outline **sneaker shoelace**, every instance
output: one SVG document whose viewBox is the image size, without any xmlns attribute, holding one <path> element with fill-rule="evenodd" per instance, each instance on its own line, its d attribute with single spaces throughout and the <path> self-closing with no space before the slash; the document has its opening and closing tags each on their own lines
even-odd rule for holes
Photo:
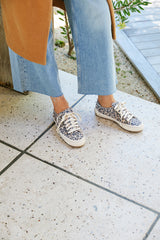
<svg viewBox="0 0 160 240">
<path fill-rule="evenodd" d="M 58 132 L 62 123 L 64 124 L 69 134 L 70 133 L 71 133 L 75 131 L 81 131 L 81 130 L 78 124 L 77 117 L 81 120 L 81 118 L 79 114 L 78 113 L 70 112 L 69 113 L 65 113 L 62 117 L 62 118 L 58 124 L 57 126 L 57 130 Z M 57 121 L 58 123 L 58 118 Z"/>
<path fill-rule="evenodd" d="M 133 114 L 132 114 L 128 111 L 124 105 L 127 103 L 125 102 L 120 102 L 122 103 L 118 103 L 114 108 L 120 115 L 121 117 L 121 121 L 123 117 L 127 120 L 130 121 L 133 116 Z"/>
</svg>

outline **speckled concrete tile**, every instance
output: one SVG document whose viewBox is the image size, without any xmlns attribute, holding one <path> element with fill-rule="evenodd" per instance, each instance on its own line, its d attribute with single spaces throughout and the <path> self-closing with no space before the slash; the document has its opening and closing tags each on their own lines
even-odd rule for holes
<svg viewBox="0 0 160 240">
<path fill-rule="evenodd" d="M 31 156 L 24 155 L 0 177 L 0 212 L 1 216 L 0 220 L 1 240 L 28 240 L 32 239 L 45 240 L 83 240 L 111 240 L 115 239 L 132 240 L 141 240 L 156 217 L 154 213 L 118 197 L 83 181 L 55 168 L 30 157 Z"/>
<path fill-rule="evenodd" d="M 24 95 L 8 89 L 0 87 L 0 131 L 0 139 L 17 147 L 23 149 L 25 148 L 41 134 L 53 121 L 52 112 L 53 114 L 53 107 L 49 96 L 33 92 L 30 92 L 29 95 Z M 68 101 L 71 105 L 77 101 L 82 95 L 77 94 L 75 89 L 77 85 L 76 76 L 74 79 L 74 76 L 70 74 L 59 71 L 60 75 L 61 82 L 63 87 L 63 91 Z"/>
<path fill-rule="evenodd" d="M 79 98 L 83 96 L 82 94 L 78 94 L 77 76 L 66 72 L 64 71 L 59 70 L 59 75 L 62 89 L 63 93 L 70 105 L 70 106 L 74 104 Z"/>
<path fill-rule="evenodd" d="M 1 143 L 0 144 L 0 171 L 6 167 L 20 152 L 15 150 L 15 149 L 9 147 Z"/>
<path fill-rule="evenodd" d="M 160 218 L 159 220 L 154 227 L 151 232 L 148 238 L 146 239 L 149 240 L 159 240 L 160 238 Z"/>
<path fill-rule="evenodd" d="M 96 100 L 96 96 L 87 96 L 75 107 L 75 111 L 81 114 L 82 120 L 81 124 L 87 139 L 85 146 L 79 149 L 75 149 L 65 144 L 57 135 L 55 130 L 55 126 L 40 139 L 33 147 L 27 151 L 72 172 L 114 191 L 122 195 L 155 209 L 160 211 L 160 155 L 159 147 L 160 145 L 160 105 L 155 104 L 127 94 L 117 91 L 115 95 L 115 98 L 120 101 L 126 101 L 126 105 L 129 110 L 143 120 L 145 126 L 143 132 L 135 133 L 127 132 L 121 128 L 114 122 L 96 117 L 94 113 L 94 108 Z"/>
</svg>

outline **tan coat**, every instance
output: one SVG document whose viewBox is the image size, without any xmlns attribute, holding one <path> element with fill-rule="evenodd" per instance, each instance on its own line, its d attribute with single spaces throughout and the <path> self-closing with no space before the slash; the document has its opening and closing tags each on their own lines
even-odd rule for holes
<svg viewBox="0 0 160 240">
<path fill-rule="evenodd" d="M 1 2 L 2 14 L 3 22 L 5 33 L 6 41 L 8 45 L 14 52 L 30 61 L 32 61 L 46 66 L 46 59 L 48 38 L 51 19 L 52 17 L 52 7 L 53 5 L 61 8 L 65 10 L 64 2 L 61 0 L 45 0 L 46 1 L 40 0 L 0 0 Z M 112 23 L 112 36 L 114 40 L 116 38 L 115 23 L 114 13 L 113 9 L 112 0 L 107 0 L 110 10 L 111 17 Z"/>
</svg>

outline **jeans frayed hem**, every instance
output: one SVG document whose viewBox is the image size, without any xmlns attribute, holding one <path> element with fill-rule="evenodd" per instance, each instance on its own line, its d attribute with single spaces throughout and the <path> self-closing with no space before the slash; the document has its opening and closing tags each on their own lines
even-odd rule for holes
<svg viewBox="0 0 160 240">
<path fill-rule="evenodd" d="M 63 92 L 60 92 L 56 94 L 48 93 L 50 92 L 45 92 L 44 90 L 32 89 L 31 88 L 23 89 L 23 90 L 15 87 L 12 89 L 18 92 L 23 94 L 23 93 L 28 91 L 29 92 L 33 92 L 46 95 L 52 97 L 59 97 L 63 96 Z"/>
<path fill-rule="evenodd" d="M 78 94 L 91 95 L 104 95 L 102 96 L 110 95 L 114 94 L 117 90 L 117 88 L 107 91 L 85 91 L 84 89 L 84 91 L 80 89 L 78 90 Z"/>
</svg>

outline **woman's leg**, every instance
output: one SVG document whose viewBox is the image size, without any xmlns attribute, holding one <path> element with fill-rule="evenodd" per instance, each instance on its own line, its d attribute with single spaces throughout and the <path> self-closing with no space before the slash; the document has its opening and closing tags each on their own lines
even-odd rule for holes
<svg viewBox="0 0 160 240">
<path fill-rule="evenodd" d="M 64 96 L 63 94 L 62 96 L 58 97 L 50 97 L 54 107 L 54 111 L 57 113 L 59 113 L 63 111 L 68 108 L 69 108 L 69 105 L 67 101 Z"/>
<path fill-rule="evenodd" d="M 116 90 L 116 86 L 117 80 L 116 76 L 114 59 L 113 48 L 113 43 L 111 31 L 111 24 L 110 13 L 108 4 L 106 0 L 64 0 L 71 28 L 76 51 L 77 61 L 78 85 L 78 92 L 82 94 L 110 95 L 112 95 Z"/>
<path fill-rule="evenodd" d="M 52 26 L 52 22 L 51 22 L 49 35 L 48 39 L 47 50 L 47 64 L 45 65 L 38 64 L 29 61 L 18 55 L 9 48 L 10 59 L 11 64 L 12 76 L 14 85 L 14 89 L 21 92 L 29 90 L 34 92 L 38 92 L 44 94 L 49 95 L 52 101 L 54 108 L 53 117 L 57 127 L 57 131 L 62 138 L 67 143 L 72 146 L 78 147 L 82 146 L 85 142 L 85 138 L 79 125 L 77 121 L 76 116 L 70 108 L 62 92 L 61 88 L 58 74 L 58 70 L 54 55 L 53 35 Z"/>
<path fill-rule="evenodd" d="M 50 29 L 48 38 L 47 53 L 47 61 L 46 65 L 43 65 L 32 62 L 20 56 L 14 52 L 9 48 L 10 61 L 11 65 L 12 76 L 14 89 L 21 92 L 27 91 L 31 91 L 40 93 L 45 94 L 49 96 L 55 97 L 59 97 L 63 95 L 61 88 L 58 72 L 58 70 L 54 55 L 53 35 L 52 26 L 52 20 L 51 22 Z"/>
<path fill-rule="evenodd" d="M 98 95 L 98 100 L 96 104 L 95 111 L 96 115 L 115 121 L 123 128 L 132 131 L 141 131 L 143 128 L 143 124 L 124 107 L 124 103 L 120 103 L 114 99 L 113 94 L 116 90 L 117 79 L 116 75 L 114 58 L 113 45 L 111 26 L 111 20 L 109 8 L 107 0 L 64 0 L 71 28 L 76 51 L 77 61 L 78 85 L 78 92 L 84 94 L 94 94 Z"/>
<path fill-rule="evenodd" d="M 75 45 L 77 56 L 77 65 L 79 89 L 79 93 L 88 94 L 99 94 L 98 99 L 102 106 L 106 107 L 110 107 L 115 100 L 112 93 L 116 91 L 116 83 L 118 82 L 116 77 L 114 60 L 113 51 L 113 44 L 111 32 L 111 24 L 109 8 L 106 0 L 95 0 L 91 1 L 87 0 L 79 2 L 76 0 L 65 0 L 65 4 L 71 27 Z M 63 96 L 59 98 L 51 98 L 54 105 L 55 111 L 59 113 L 67 108 L 68 104 Z M 99 60 L 99 67 L 96 65 Z M 95 73 L 97 74 L 98 82 L 96 78 Z M 100 4 L 100 6 L 97 10 L 97 8 Z M 81 50 L 81 45 L 83 46 Z M 97 57 L 95 61 L 95 56 Z M 100 75 L 98 78 L 98 74 Z"/>
<path fill-rule="evenodd" d="M 47 61 L 46 65 L 43 65 L 28 61 L 14 52 L 9 48 L 10 59 L 11 65 L 12 74 L 14 89 L 20 92 L 23 92 L 28 90 L 30 91 L 37 92 L 48 95 L 50 96 L 54 107 L 54 110 L 58 113 L 64 110 L 69 107 L 67 100 L 65 99 L 61 89 L 57 65 L 55 60 L 54 51 L 54 43 L 52 26 L 52 22 L 51 20 L 50 30 L 48 39 L 47 52 Z"/>
</svg>

